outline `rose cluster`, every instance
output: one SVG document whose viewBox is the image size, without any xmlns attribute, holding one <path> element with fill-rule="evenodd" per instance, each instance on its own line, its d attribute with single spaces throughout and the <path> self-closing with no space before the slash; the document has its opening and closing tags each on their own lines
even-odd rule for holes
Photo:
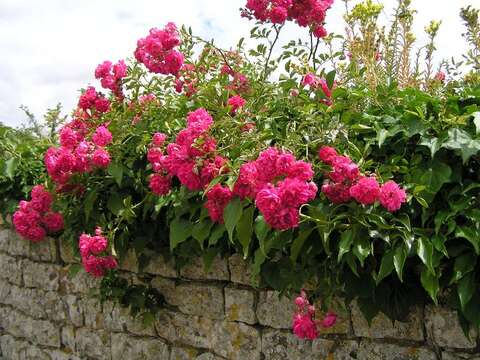
<svg viewBox="0 0 480 360">
<path fill-rule="evenodd" d="M 63 217 L 60 213 L 52 211 L 51 207 L 53 200 L 51 194 L 41 185 L 35 185 L 31 192 L 31 201 L 26 201 L 22 200 L 19 204 L 19 209 L 13 214 L 13 223 L 18 234 L 25 238 L 34 242 L 38 242 L 44 239 L 47 233 L 55 233 L 63 229 L 64 225 Z"/>
<path fill-rule="evenodd" d="M 177 75 L 183 64 L 184 58 L 182 53 L 174 49 L 174 48 L 180 44 L 179 34 L 175 24 L 170 22 L 162 30 L 154 28 L 151 29 L 148 36 L 137 41 L 137 47 L 134 53 L 135 58 L 141 63 L 142 63 L 152 72 L 156 73 Z"/>
<path fill-rule="evenodd" d="M 321 89 L 324 95 L 325 95 L 325 99 L 322 99 L 321 102 L 325 103 L 325 104 L 330 106 L 332 103 L 332 90 L 329 88 L 327 83 L 325 79 L 321 78 L 316 75 L 312 73 L 307 73 L 302 80 L 302 86 L 304 87 L 309 86 L 310 89 L 315 91 L 316 90 Z"/>
<path fill-rule="evenodd" d="M 314 35 L 319 38 L 327 36 L 327 33 L 323 25 L 325 20 L 327 10 L 332 6 L 334 0 L 247 0 L 246 9 L 243 9 L 242 16 L 250 18 L 254 18 L 262 22 L 270 22 L 274 24 L 283 24 L 287 20 L 294 20 L 300 26 L 305 27 L 309 26 Z"/>
<path fill-rule="evenodd" d="M 127 76 L 127 67 L 124 61 L 122 60 L 113 65 L 108 60 L 98 65 L 95 71 L 95 78 L 100 79 L 102 87 L 106 89 L 110 89 L 114 94 L 117 98 L 122 99 L 124 97 L 122 89 L 122 79 Z"/>
<path fill-rule="evenodd" d="M 117 260 L 113 256 L 105 254 L 108 246 L 108 240 L 102 235 L 102 231 L 100 228 L 96 228 L 94 237 L 84 233 L 79 237 L 79 245 L 80 253 L 85 271 L 95 277 L 103 277 L 107 270 L 116 268 L 118 265 Z"/>
<path fill-rule="evenodd" d="M 358 166 L 347 156 L 342 156 L 338 155 L 335 149 L 327 146 L 322 146 L 319 151 L 319 159 L 326 164 L 331 166 L 332 170 L 327 174 L 329 179 L 322 187 L 322 191 L 330 201 L 336 204 L 348 202 L 354 200 L 364 205 L 372 205 L 377 201 L 390 212 L 394 212 L 400 209 L 401 205 L 406 201 L 406 193 L 404 189 L 400 188 L 398 184 L 391 180 L 380 186 L 376 178 L 372 176 L 369 177 L 361 175 Z"/>
<path fill-rule="evenodd" d="M 87 173 L 91 171 L 95 168 L 107 168 L 110 162 L 110 156 L 108 152 L 105 148 L 112 140 L 112 135 L 105 125 L 100 125 L 94 130 L 89 128 L 89 124 L 79 119 L 75 119 L 69 123 L 65 124 L 60 131 L 60 147 L 50 147 L 44 156 L 44 160 L 48 174 L 52 179 L 60 188 L 68 183 L 71 177 L 76 173 Z"/>
<path fill-rule="evenodd" d="M 255 201 L 256 205 L 269 225 L 276 229 L 283 230 L 298 226 L 299 220 L 299 207 L 316 197 L 317 187 L 312 180 L 314 174 L 310 164 L 297 159 L 290 153 L 281 151 L 273 146 L 259 154 L 258 159 L 241 165 L 239 177 L 234 185 L 233 192 L 241 198 L 249 198 Z"/>
<path fill-rule="evenodd" d="M 177 177 L 182 185 L 193 191 L 203 190 L 220 172 L 225 171 L 226 159 L 215 154 L 216 148 L 216 140 L 210 136 L 208 132 L 213 123 L 213 119 L 205 109 L 201 108 L 189 113 L 187 117 L 187 127 L 179 132 L 174 143 L 169 143 L 166 147 L 166 154 L 164 154 L 161 147 L 164 141 L 156 141 L 154 136 L 153 144 L 149 150 L 147 157 L 152 166 L 154 171 L 161 174 L 165 177 Z M 160 139 L 160 135 L 156 136 Z"/>
<path fill-rule="evenodd" d="M 95 87 L 89 86 L 82 94 L 79 99 L 78 105 L 79 109 L 83 110 L 90 116 L 100 115 L 106 112 L 110 109 L 110 101 L 102 94 L 96 91 Z"/>
<path fill-rule="evenodd" d="M 175 80 L 175 91 L 178 93 L 182 93 L 182 90 L 185 94 L 185 96 L 190 97 L 195 94 L 197 90 L 196 86 L 198 81 L 196 71 L 195 65 L 191 64 L 183 64 L 182 68 L 181 68 L 177 77 Z"/>
<path fill-rule="evenodd" d="M 320 325 L 324 328 L 328 328 L 334 326 L 337 320 L 337 315 L 333 312 L 327 312 L 325 316 L 321 321 L 317 320 L 314 320 L 315 312 L 316 311 L 314 306 L 309 303 L 306 292 L 302 290 L 301 294 L 295 300 L 296 310 L 293 317 L 292 329 L 294 333 L 298 338 L 312 340 L 316 339 L 319 335 L 317 326 Z"/>
</svg>

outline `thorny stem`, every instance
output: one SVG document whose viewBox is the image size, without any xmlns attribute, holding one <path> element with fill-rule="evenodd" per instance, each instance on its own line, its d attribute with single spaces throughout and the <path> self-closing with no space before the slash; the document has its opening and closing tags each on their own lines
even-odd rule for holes
<svg viewBox="0 0 480 360">
<path fill-rule="evenodd" d="M 313 52 L 312 61 L 314 70 L 316 71 L 316 65 L 315 61 L 316 55 L 320 41 L 320 38 L 317 38 L 316 44 Z"/>
<path fill-rule="evenodd" d="M 268 67 L 271 56 L 275 45 L 278 40 L 280 32 L 283 26 L 277 27 L 275 24 L 273 27 L 275 29 L 276 35 L 273 41 L 274 42 L 270 42 L 270 49 L 266 60 L 262 78 L 265 80 L 268 74 Z"/>
<path fill-rule="evenodd" d="M 196 39 L 196 40 L 205 44 L 212 47 L 214 49 L 219 52 L 225 63 L 232 72 L 235 73 L 234 69 L 233 69 L 229 63 L 223 50 L 216 46 L 215 46 L 213 42 L 210 42 L 203 39 L 197 36 L 193 36 L 191 37 Z"/>
</svg>

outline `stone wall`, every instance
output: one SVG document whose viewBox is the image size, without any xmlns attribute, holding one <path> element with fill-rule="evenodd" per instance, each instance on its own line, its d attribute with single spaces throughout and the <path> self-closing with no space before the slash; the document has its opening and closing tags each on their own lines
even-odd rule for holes
<svg viewBox="0 0 480 360">
<path fill-rule="evenodd" d="M 72 262 L 68 249 L 64 249 L 53 239 L 37 244 L 22 240 L 8 230 L 0 230 L 0 359 L 154 359 L 177 360 L 189 359 L 206 360 L 232 359 L 239 360 L 272 359 L 444 359 L 480 359 L 479 335 L 472 332 L 469 340 L 463 334 L 455 313 L 448 309 L 428 306 L 413 311 L 407 323 L 391 322 L 384 316 L 378 316 L 369 327 L 355 304 L 346 308 L 338 301 L 339 322 L 314 342 L 299 341 L 291 333 L 292 302 L 271 291 L 256 291 L 250 286 L 248 270 L 240 257 L 234 256 L 229 259 L 217 259 L 209 272 L 205 273 L 200 261 L 183 269 L 180 274 L 160 258 L 148 267 L 146 276 L 136 274 L 136 265 L 129 259 L 122 267 L 125 274 L 132 282 L 148 281 L 164 295 L 169 306 L 158 314 L 153 326 L 144 328 L 140 322 L 131 318 L 126 310 L 111 303 L 100 304 L 89 295 L 89 289 L 97 285 L 96 281 L 81 271 L 73 278 L 68 277 L 68 263 Z"/>
</svg>

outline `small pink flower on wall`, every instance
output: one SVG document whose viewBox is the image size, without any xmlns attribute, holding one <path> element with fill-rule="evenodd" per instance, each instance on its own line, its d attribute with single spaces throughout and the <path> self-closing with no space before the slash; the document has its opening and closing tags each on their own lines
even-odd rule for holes
<svg viewBox="0 0 480 360">
<path fill-rule="evenodd" d="M 108 241 L 106 237 L 102 235 L 102 229 L 96 228 L 94 237 L 87 234 L 82 234 L 79 239 L 79 245 L 80 253 L 85 271 L 95 277 L 103 277 L 107 270 L 113 269 L 118 266 L 117 260 L 112 256 L 107 254 Z"/>
</svg>

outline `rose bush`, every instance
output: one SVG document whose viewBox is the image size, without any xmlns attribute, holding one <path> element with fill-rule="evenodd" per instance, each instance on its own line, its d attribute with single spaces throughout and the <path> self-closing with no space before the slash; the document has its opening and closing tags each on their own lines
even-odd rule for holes
<svg viewBox="0 0 480 360">
<path fill-rule="evenodd" d="M 102 62 L 92 74 L 108 92 L 103 93 L 90 86 L 83 90 L 71 120 L 58 131 L 59 142 L 46 150 L 44 158 L 48 179 L 40 168 L 35 178 L 14 171 L 22 156 L 12 149 L 2 164 L 8 171 L 2 179 L 2 195 L 19 200 L 19 193 L 12 190 L 20 180 L 32 185 L 42 183 L 54 199 L 53 205 L 62 215 L 49 230 L 60 231 L 60 221 L 65 226 L 60 240 L 71 243 L 88 273 L 102 277 L 101 297 L 116 299 L 135 313 L 151 314 L 162 304 L 161 295 L 146 286 L 129 284 L 115 267 L 132 250 L 142 270 L 154 256 L 173 255 L 179 268 L 196 256 L 202 256 L 208 268 L 215 257 L 239 253 L 252 265 L 254 286 L 274 288 L 283 292 L 297 292 L 308 286 L 311 297 L 322 297 L 326 311 L 333 296 L 355 299 L 369 320 L 380 310 L 393 319 L 404 319 L 411 305 L 425 301 L 447 301 L 458 310 L 463 325 L 480 327 L 480 215 L 479 211 L 480 89 L 474 56 L 479 50 L 477 34 L 466 31 L 473 50 L 463 65 L 474 67 L 463 75 L 456 73 L 461 64 L 442 63 L 443 77 L 432 71 L 431 59 L 438 25 L 426 29 L 431 38 L 424 67 L 412 62 L 412 13 L 407 0 L 400 2 L 399 11 L 388 34 L 376 24 L 381 8 L 368 0 L 354 7 L 346 16 L 349 30 L 345 38 L 327 34 L 323 25 L 331 0 L 248 1 L 242 15 L 259 20 L 250 33 L 255 47 L 247 51 L 242 39 L 234 49 L 224 50 L 193 35 L 191 30 L 169 23 L 162 29 L 154 29 L 137 43 L 133 61 Z M 298 311 L 293 318 L 293 331 L 301 338 L 314 339 L 320 330 L 334 324 L 337 316 L 329 311 L 323 320 L 315 319 L 304 291 L 296 301 Z M 274 52 L 283 23 L 289 20 L 308 28 L 309 40 L 285 43 L 279 55 Z M 22 226 L 23 212 L 38 220 L 51 209 L 29 210 L 23 202 L 13 217 L 18 232 L 35 241 L 40 240 L 40 230 L 31 236 Z M 461 12 L 468 29 L 478 29 L 478 11 L 469 8 Z M 36 202 L 36 189 L 30 202 Z"/>
</svg>

